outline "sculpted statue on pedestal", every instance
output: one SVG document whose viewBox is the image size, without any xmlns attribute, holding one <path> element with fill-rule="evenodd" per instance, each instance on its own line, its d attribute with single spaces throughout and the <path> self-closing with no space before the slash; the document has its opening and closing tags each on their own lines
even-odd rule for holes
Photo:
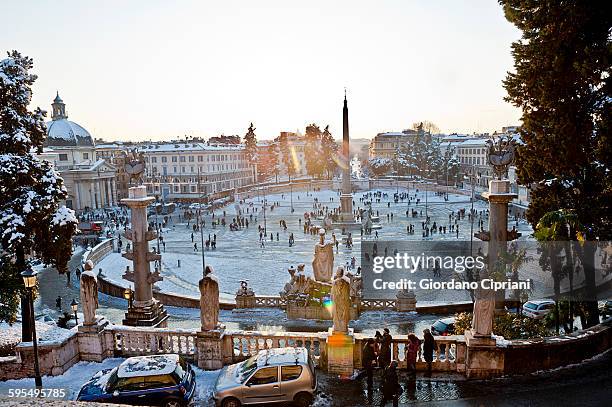
<svg viewBox="0 0 612 407">
<path fill-rule="evenodd" d="M 319 235 L 320 241 L 315 247 L 314 259 L 312 263 L 314 279 L 322 282 L 330 282 L 332 276 L 334 259 L 333 246 L 333 242 L 325 243 L 325 230 L 320 228 Z"/>
<path fill-rule="evenodd" d="M 83 325 L 94 325 L 96 322 L 95 314 L 98 307 L 98 294 L 97 279 L 93 272 L 93 263 L 89 261 L 84 265 L 85 272 L 81 275 L 80 282 L 80 295 L 81 305 L 84 317 Z"/>
<path fill-rule="evenodd" d="M 333 332 L 339 332 L 344 333 L 348 332 L 348 326 L 350 318 L 350 309 L 351 305 L 350 294 L 350 281 L 348 277 L 344 275 L 344 270 L 342 267 L 338 267 L 336 274 L 334 277 L 331 290 L 333 307 Z"/>
<path fill-rule="evenodd" d="M 218 281 L 215 275 L 213 275 L 213 270 L 211 266 L 206 266 L 206 273 L 199 283 L 199 287 L 201 295 L 200 302 L 201 330 L 206 331 L 217 329 L 219 317 L 219 288 Z"/>
</svg>

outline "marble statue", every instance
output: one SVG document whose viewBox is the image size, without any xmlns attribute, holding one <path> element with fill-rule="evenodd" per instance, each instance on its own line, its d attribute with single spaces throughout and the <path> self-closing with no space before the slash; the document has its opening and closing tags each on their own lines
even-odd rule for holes
<svg viewBox="0 0 612 407">
<path fill-rule="evenodd" d="M 350 281 L 348 277 L 344 275 L 344 269 L 339 266 L 333 280 L 331 292 L 333 307 L 333 332 L 346 333 L 348 332 L 348 326 L 350 318 L 350 309 L 351 305 L 350 294 Z"/>
<path fill-rule="evenodd" d="M 495 301 L 494 296 L 489 292 L 482 292 L 477 294 L 473 309 L 472 330 L 474 336 L 483 336 L 490 337 L 492 333 L 493 317 L 494 319 Z"/>
<path fill-rule="evenodd" d="M 84 317 L 83 325 L 95 325 L 96 321 L 95 313 L 98 307 L 98 292 L 97 279 L 93 271 L 93 263 L 89 260 L 84 266 L 85 271 L 80 278 L 80 295 L 81 305 Z"/>
<path fill-rule="evenodd" d="M 315 247 L 314 259 L 312 260 L 313 273 L 315 280 L 322 282 L 330 282 L 332 277 L 334 260 L 333 243 L 325 243 L 325 229 L 319 229 L 319 243 Z"/>
<path fill-rule="evenodd" d="M 500 136 L 496 138 L 491 137 L 491 139 L 487 141 L 488 148 L 487 153 L 488 163 L 492 166 L 495 175 L 499 180 L 507 178 L 508 174 L 508 169 L 514 162 L 515 156 L 516 142 L 512 136 Z"/>
<path fill-rule="evenodd" d="M 219 313 L 219 286 L 218 281 L 215 275 L 213 275 L 213 270 L 211 266 L 206 266 L 205 275 L 199 282 L 200 295 L 200 306 L 201 328 L 202 331 L 208 331 L 218 329 Z"/>
</svg>

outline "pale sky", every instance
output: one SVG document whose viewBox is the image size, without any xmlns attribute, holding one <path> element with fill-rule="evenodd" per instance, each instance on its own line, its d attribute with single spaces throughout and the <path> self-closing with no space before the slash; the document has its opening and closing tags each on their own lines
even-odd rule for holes
<svg viewBox="0 0 612 407">
<path fill-rule="evenodd" d="M 432 120 L 445 132 L 493 131 L 517 123 L 521 112 L 502 100 L 505 93 L 501 81 L 512 67 L 510 44 L 521 35 L 505 18 L 496 0 L 432 1 L 397 0 L 361 1 L 286 1 L 250 0 L 230 1 L 3 1 L 0 7 L 0 52 L 16 49 L 33 58 L 38 79 L 34 88 L 33 104 L 49 111 L 57 89 L 66 104 L 69 119 L 81 124 L 95 136 L 107 139 L 160 140 L 190 135 L 208 137 L 220 134 L 243 134 L 252 120 L 261 139 L 275 138 L 280 131 L 304 130 L 306 123 L 329 124 L 336 139 L 341 137 L 343 91 L 347 86 L 352 138 L 371 138 L 379 132 L 409 128 L 414 121 Z"/>
</svg>

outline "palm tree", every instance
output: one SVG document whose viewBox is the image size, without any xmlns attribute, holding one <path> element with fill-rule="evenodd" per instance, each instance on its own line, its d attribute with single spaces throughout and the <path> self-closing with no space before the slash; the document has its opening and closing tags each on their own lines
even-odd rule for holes
<svg viewBox="0 0 612 407">
<path fill-rule="evenodd" d="M 558 303 L 560 294 L 560 281 L 566 273 L 568 275 L 570 286 L 569 313 L 570 331 L 573 330 L 573 283 L 574 257 L 572 247 L 575 247 L 576 242 L 585 241 L 582 232 L 582 227 L 575 212 L 570 209 L 562 209 L 554 211 L 548 212 L 541 217 L 536 226 L 536 230 L 534 235 L 538 241 L 545 242 L 545 249 L 553 277 L 555 294 L 555 314 L 556 332 L 559 333 L 559 307 Z M 561 250 L 564 251 L 566 260 L 565 265 L 561 266 L 560 262 L 561 258 Z M 562 246 L 553 242 L 563 242 Z"/>
</svg>

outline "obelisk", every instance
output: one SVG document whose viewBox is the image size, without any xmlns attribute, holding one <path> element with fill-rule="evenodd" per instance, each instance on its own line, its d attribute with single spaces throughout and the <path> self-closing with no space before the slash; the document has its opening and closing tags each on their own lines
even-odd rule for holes
<svg viewBox="0 0 612 407">
<path fill-rule="evenodd" d="M 342 156 L 343 162 L 342 189 L 340 198 L 341 208 L 340 218 L 341 222 L 354 222 L 354 218 L 352 206 L 351 170 L 350 165 L 349 134 L 348 109 L 346 95 L 346 90 L 345 93 L 343 111 L 343 135 Z"/>
</svg>

